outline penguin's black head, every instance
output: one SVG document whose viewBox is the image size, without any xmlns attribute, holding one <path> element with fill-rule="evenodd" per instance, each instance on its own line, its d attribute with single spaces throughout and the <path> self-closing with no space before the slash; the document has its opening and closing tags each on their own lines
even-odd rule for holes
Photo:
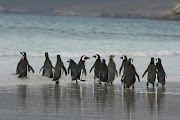
<svg viewBox="0 0 180 120">
<path fill-rule="evenodd" d="M 110 55 L 109 58 L 110 61 L 112 61 L 115 56 L 114 55 Z"/>
<path fill-rule="evenodd" d="M 159 63 L 161 64 L 161 59 L 159 58 L 156 59 L 156 64 Z"/>
<path fill-rule="evenodd" d="M 26 58 L 26 52 L 21 52 L 19 53 L 23 56 L 22 59 Z"/>
<path fill-rule="evenodd" d="M 26 52 L 23 52 L 23 55 L 25 59 L 26 57 Z"/>
<path fill-rule="evenodd" d="M 23 52 L 20 52 L 21 55 L 24 56 Z"/>
<path fill-rule="evenodd" d="M 66 62 L 69 62 L 70 64 L 71 59 L 70 59 Z"/>
<path fill-rule="evenodd" d="M 47 52 L 45 52 L 45 57 L 48 58 L 49 57 Z"/>
<path fill-rule="evenodd" d="M 57 60 L 61 60 L 60 55 L 57 55 Z"/>
<path fill-rule="evenodd" d="M 102 63 L 106 64 L 104 63 L 106 63 L 105 59 L 102 59 Z"/>
<path fill-rule="evenodd" d="M 26 52 L 23 52 L 23 56 L 26 57 Z"/>
<path fill-rule="evenodd" d="M 130 58 L 129 59 L 130 64 L 133 64 L 134 59 Z"/>
<path fill-rule="evenodd" d="M 74 60 L 70 59 L 66 62 L 72 63 L 73 61 Z"/>
<path fill-rule="evenodd" d="M 90 59 L 90 58 L 84 55 L 83 55 L 80 60 L 85 61 L 85 60 Z"/>
<path fill-rule="evenodd" d="M 100 55 L 98 54 L 97 54 L 92 57 L 95 57 L 96 59 L 100 59 Z"/>
<path fill-rule="evenodd" d="M 154 64 L 154 57 L 152 57 L 151 60 L 151 64 Z"/>
<path fill-rule="evenodd" d="M 124 56 L 120 57 L 120 59 L 124 60 L 128 60 L 127 59 L 126 55 L 122 55 Z"/>
</svg>

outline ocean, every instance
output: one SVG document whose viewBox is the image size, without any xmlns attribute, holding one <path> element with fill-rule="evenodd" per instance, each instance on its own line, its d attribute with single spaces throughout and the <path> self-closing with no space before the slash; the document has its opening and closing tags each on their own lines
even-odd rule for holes
<svg viewBox="0 0 180 120">
<path fill-rule="evenodd" d="M 169 99 L 179 103 L 174 98 L 180 99 L 179 81 L 180 77 L 179 70 L 180 72 L 180 21 L 163 21 L 140 19 L 101 18 L 97 18 L 76 16 L 50 16 L 38 15 L 16 14 L 1 13 L 0 16 L 0 94 L 0 119 L 30 119 L 38 117 L 41 119 L 58 119 L 62 117 L 64 119 L 84 119 L 118 119 L 121 117 L 124 119 L 138 119 L 143 117 L 143 119 L 168 119 L 174 117 L 174 119 L 180 119 L 179 113 L 171 111 L 169 116 L 163 113 L 168 109 L 179 108 L 175 104 L 169 103 Z M 133 58 L 135 67 L 137 72 L 141 78 L 141 83 L 136 82 L 134 90 L 128 89 L 122 91 L 120 75 L 116 78 L 112 86 L 99 86 L 93 78 L 93 73 L 88 72 L 96 60 L 92 56 L 99 53 L 101 57 L 105 59 L 108 65 L 109 59 L 109 55 L 115 55 L 115 61 L 118 72 L 122 62 L 120 58 L 123 55 L 127 55 L 128 58 Z M 82 55 L 86 55 L 91 58 L 86 61 L 86 67 L 88 74 L 83 78 L 87 81 L 76 84 L 70 80 L 70 76 L 63 76 L 60 80 L 60 85 L 56 85 L 51 79 L 43 77 L 39 71 L 45 61 L 44 52 L 48 52 L 53 65 L 56 65 L 56 56 L 59 54 L 66 68 L 68 68 L 67 60 L 72 59 L 77 63 Z M 143 78 L 141 77 L 150 62 L 150 57 L 161 58 L 163 66 L 167 75 L 166 86 L 159 88 L 160 97 L 157 97 L 157 88 L 153 89 L 146 89 L 146 76 Z M 29 63 L 34 68 L 35 72 L 30 74 L 28 79 L 19 79 L 15 73 L 17 65 L 22 56 L 19 52 L 26 52 Z M 163 101 L 163 105 L 159 103 L 157 99 Z M 129 102 L 129 95 L 134 97 Z M 152 96 L 153 102 L 148 98 Z M 162 105 L 163 109 L 158 108 Z M 127 105 L 126 108 L 122 106 Z"/>
</svg>

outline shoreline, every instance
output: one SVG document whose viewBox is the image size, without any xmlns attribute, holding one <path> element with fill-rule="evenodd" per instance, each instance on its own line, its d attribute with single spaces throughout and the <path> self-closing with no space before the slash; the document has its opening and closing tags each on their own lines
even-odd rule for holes
<svg viewBox="0 0 180 120">
<path fill-rule="evenodd" d="M 20 15 L 29 15 L 40 16 L 38 15 L 43 16 L 56 16 L 54 17 L 58 16 L 57 17 L 61 16 L 78 17 L 97 18 L 108 18 L 106 19 L 110 18 L 113 19 L 111 18 L 118 19 L 138 19 L 151 20 L 166 21 L 180 21 L 180 17 L 175 17 L 171 16 L 167 17 L 161 17 L 157 18 L 153 17 L 143 17 L 145 16 L 138 17 L 134 16 L 130 17 L 122 17 L 118 16 L 120 17 L 114 16 L 115 17 L 111 16 L 90 16 L 86 15 L 88 16 L 84 15 L 77 15 L 61 14 L 41 14 L 35 13 L 37 14 L 27 13 L 21 13 L 5 12 L 0 12 L 0 14 L 10 14 L 14 15 L 12 14 L 17 15 L 15 14 Z"/>
</svg>

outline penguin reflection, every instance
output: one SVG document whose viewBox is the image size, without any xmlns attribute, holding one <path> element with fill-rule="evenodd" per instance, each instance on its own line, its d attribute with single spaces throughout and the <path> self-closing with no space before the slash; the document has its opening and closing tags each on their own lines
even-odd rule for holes
<svg viewBox="0 0 180 120">
<path fill-rule="evenodd" d="M 146 98 L 147 96 L 146 100 L 147 98 L 147 103 L 149 107 L 150 112 L 152 115 L 156 115 L 157 117 L 158 113 L 159 112 L 163 109 L 162 108 L 164 105 L 163 101 L 165 96 L 164 91 L 165 93 L 165 87 L 157 87 L 155 88 L 147 88 L 147 93 Z"/>
<path fill-rule="evenodd" d="M 58 111 L 60 106 L 62 96 L 61 92 L 62 94 L 61 88 L 62 87 L 57 84 L 55 84 L 54 89 L 54 97 L 55 103 L 56 107 L 55 105 L 57 111 Z"/>
<path fill-rule="evenodd" d="M 165 103 L 164 104 L 165 100 L 164 102 L 165 97 L 165 93 L 164 95 L 165 91 L 165 87 L 164 86 L 162 87 L 158 87 L 160 88 L 156 87 L 156 106 L 158 111 L 159 111 L 164 108 L 161 107 L 163 107 Z"/>
<path fill-rule="evenodd" d="M 100 111 L 104 111 L 106 107 L 106 103 L 108 99 L 108 89 L 106 85 L 103 85 L 96 83 L 94 85 L 94 102 L 96 106 L 95 105 L 96 109 L 100 109 Z"/>
<path fill-rule="evenodd" d="M 108 106 L 109 104 L 108 108 L 112 108 L 113 109 L 114 108 L 115 98 L 115 87 L 112 83 L 112 85 L 108 85 Z"/>
<path fill-rule="evenodd" d="M 68 87 L 70 98 L 70 105 L 72 107 L 76 108 L 80 108 L 81 109 L 85 107 L 83 106 L 85 101 L 84 102 L 85 91 L 86 93 L 86 88 L 81 85 L 81 84 L 80 84 L 73 83 L 69 84 L 69 89 Z M 75 103 L 73 104 L 71 104 L 71 103 Z"/>
<path fill-rule="evenodd" d="M 155 97 L 156 97 L 155 93 L 155 89 L 153 88 L 147 88 L 146 97 L 148 108 L 149 109 L 151 114 L 155 113 L 154 112 L 155 104 Z"/>
<path fill-rule="evenodd" d="M 26 106 L 27 100 L 29 96 L 28 87 L 27 85 L 18 85 L 17 87 L 17 91 L 18 93 L 17 95 L 18 99 L 18 103 L 22 106 L 20 107 L 26 108 Z"/>
<path fill-rule="evenodd" d="M 94 90 L 93 88 L 94 94 L 94 101 L 95 103 L 99 101 L 100 101 L 100 89 L 101 85 L 97 83 L 94 83 Z"/>
<path fill-rule="evenodd" d="M 69 88 L 69 93 L 72 100 L 77 99 L 75 100 L 79 100 L 83 99 L 83 93 L 81 93 L 85 90 L 82 90 L 82 85 L 81 84 L 71 83 L 72 84 L 68 84 L 70 85 Z"/>
<path fill-rule="evenodd" d="M 53 89 L 53 85 L 43 85 L 42 91 L 44 103 L 44 106 L 46 109 L 48 105 L 52 95 L 53 91 L 52 87 Z"/>
<path fill-rule="evenodd" d="M 135 93 L 134 89 L 123 89 L 122 94 L 122 96 L 123 104 L 127 104 L 126 105 L 127 112 L 126 112 L 128 116 L 129 120 L 131 117 L 131 115 L 134 109 L 134 105 L 136 101 L 135 98 Z M 124 107 L 125 109 L 125 105 L 123 105 Z"/>
</svg>

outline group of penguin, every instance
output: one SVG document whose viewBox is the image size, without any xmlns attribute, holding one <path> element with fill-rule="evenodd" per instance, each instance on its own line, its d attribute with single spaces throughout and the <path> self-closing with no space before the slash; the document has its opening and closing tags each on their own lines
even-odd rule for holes
<svg viewBox="0 0 180 120">
<path fill-rule="evenodd" d="M 61 59 L 60 55 L 57 55 L 57 61 L 55 67 L 53 67 L 53 66 L 49 58 L 49 56 L 47 52 L 45 54 L 45 59 L 44 64 L 40 70 L 39 74 L 43 68 L 42 76 L 48 77 L 54 79 L 51 81 L 55 81 L 58 85 L 59 83 L 59 79 L 60 79 L 63 72 L 66 74 L 64 75 L 70 74 L 71 76 L 72 81 L 76 81 L 78 84 L 78 80 L 82 81 L 86 81 L 82 79 L 83 75 L 83 73 L 86 77 L 87 73 L 85 66 L 85 61 L 90 58 L 85 55 L 82 56 L 77 64 L 74 60 L 70 59 L 68 60 L 69 64 L 68 70 L 67 71 Z M 111 55 L 109 57 L 109 62 L 107 66 L 105 59 L 101 59 L 100 55 L 98 54 L 97 54 L 93 56 L 96 60 L 93 66 L 91 67 L 90 71 L 91 73 L 94 68 L 94 79 L 99 81 L 100 85 L 102 83 L 100 82 L 105 82 L 105 85 L 109 83 L 111 83 L 112 84 L 115 79 L 118 75 L 118 73 L 116 69 L 116 65 L 114 61 L 115 56 Z M 121 82 L 123 83 L 124 88 L 128 88 L 132 86 L 132 88 L 134 88 L 134 84 L 136 81 L 136 76 L 137 78 L 140 83 L 140 79 L 133 64 L 133 59 L 131 58 L 128 59 L 124 54 L 121 58 L 122 59 L 122 63 L 119 72 L 120 76 L 122 72 Z M 154 58 L 151 58 L 150 64 L 149 64 L 142 77 L 147 73 L 148 73 L 147 80 L 147 86 L 148 88 L 150 82 L 154 88 L 154 86 L 156 78 L 157 78 L 157 87 L 159 83 L 163 86 L 165 85 L 166 74 L 161 63 L 161 59 L 159 58 L 156 59 L 156 63 L 155 65 Z M 23 56 L 22 57 L 17 66 L 16 72 L 19 76 L 17 77 L 21 78 L 25 77 L 28 78 L 28 72 L 30 72 L 30 69 L 34 74 L 34 69 L 30 66 L 29 61 L 28 63 L 26 52 L 21 52 L 19 53 Z M 53 71 L 54 68 L 54 72 Z"/>
</svg>

